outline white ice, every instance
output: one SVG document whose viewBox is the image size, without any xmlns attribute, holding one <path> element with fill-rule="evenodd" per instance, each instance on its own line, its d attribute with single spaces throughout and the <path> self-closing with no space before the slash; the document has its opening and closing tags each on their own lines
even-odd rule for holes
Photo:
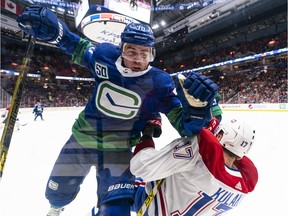
<svg viewBox="0 0 288 216">
<path fill-rule="evenodd" d="M 37 121 L 33 121 L 32 109 L 28 112 L 22 112 L 19 116 L 21 122 L 29 122 L 26 126 L 21 127 L 19 131 L 15 131 L 13 135 L 0 187 L 0 216 L 7 216 L 23 215 L 36 216 L 45 216 L 49 208 L 49 204 L 44 195 L 45 188 L 48 177 L 58 154 L 71 133 L 71 127 L 80 110 L 76 108 L 74 110 L 62 111 L 44 111 L 44 121 L 41 121 L 38 117 Z M 270 112 L 225 112 L 224 118 L 232 116 L 241 117 L 255 126 L 257 134 L 256 141 L 249 155 L 256 165 L 259 173 L 259 182 L 254 192 L 247 196 L 239 206 L 228 215 L 232 216 L 263 215 L 272 215 L 283 216 L 288 214 L 287 207 L 288 182 L 286 162 L 288 151 L 288 132 L 287 127 L 288 117 L 288 113 Z M 93 168 L 82 185 L 81 190 L 76 198 L 70 205 L 66 206 L 65 210 L 61 216 L 87 216 L 91 209 L 96 203 L 97 199 L 96 194 L 96 183 L 95 170 Z M 163 133 L 161 138 L 155 140 L 158 148 L 168 143 L 178 136 L 175 131 L 164 117 L 163 124 Z"/>
</svg>

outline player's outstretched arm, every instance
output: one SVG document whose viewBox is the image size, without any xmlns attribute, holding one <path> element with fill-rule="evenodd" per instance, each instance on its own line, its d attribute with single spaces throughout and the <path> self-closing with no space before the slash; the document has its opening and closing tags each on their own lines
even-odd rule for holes
<svg viewBox="0 0 288 216">
<path fill-rule="evenodd" d="M 182 104 L 183 109 L 182 113 L 183 123 L 183 135 L 187 136 L 191 136 L 198 133 L 203 127 L 206 127 L 212 118 L 211 107 L 214 99 L 218 91 L 218 86 L 211 80 L 207 77 L 201 74 L 195 73 L 191 73 L 187 78 L 183 75 L 180 74 L 175 80 L 177 94 Z"/>
<path fill-rule="evenodd" d="M 59 47 L 67 53 L 72 54 L 78 45 L 80 40 L 79 36 L 71 32 L 64 22 L 57 18 L 56 14 L 48 8 L 40 6 L 35 5 L 33 6 L 27 6 L 19 17 L 17 17 L 17 21 L 20 28 L 22 30 L 29 35 L 33 36 L 37 39 L 50 43 L 54 44 Z"/>
</svg>

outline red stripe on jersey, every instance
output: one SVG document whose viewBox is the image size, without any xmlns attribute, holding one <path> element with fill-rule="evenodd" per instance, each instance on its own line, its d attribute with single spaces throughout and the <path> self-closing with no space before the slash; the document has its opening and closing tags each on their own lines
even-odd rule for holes
<svg viewBox="0 0 288 216">
<path fill-rule="evenodd" d="M 137 144 L 134 150 L 134 153 L 133 154 L 135 155 L 141 150 L 145 148 L 146 148 L 150 147 L 155 148 L 155 146 L 154 142 L 152 138 L 148 136 L 146 136 L 144 140 L 143 137 L 142 137 L 141 141 Z"/>
<path fill-rule="evenodd" d="M 158 191 L 159 195 L 161 208 L 162 216 L 166 216 L 166 211 L 163 195 L 162 188 L 160 187 Z"/>
<path fill-rule="evenodd" d="M 147 182 L 139 181 L 135 180 L 135 186 L 137 187 L 141 186 L 139 187 L 145 187 L 146 183 Z"/>
<path fill-rule="evenodd" d="M 245 157 L 244 157 L 235 164 L 243 177 L 238 177 L 230 174 L 226 171 L 224 159 L 222 146 L 216 138 L 210 131 L 206 129 L 202 129 L 198 135 L 200 139 L 199 146 L 199 151 L 203 161 L 210 172 L 215 178 L 222 182 L 230 187 L 242 192 L 245 193 L 251 192 L 254 188 L 257 182 L 258 178 L 258 173 L 256 168 L 252 161 Z M 240 182 L 242 188 L 234 187 Z"/>
<path fill-rule="evenodd" d="M 248 190 L 249 192 L 254 190 L 255 187 L 258 181 L 258 173 L 256 168 L 253 163 L 248 157 L 244 156 L 241 160 L 237 160 L 235 164 L 236 167 L 240 170 L 243 178 L 245 182 L 250 182 L 250 184 L 247 184 Z"/>
</svg>

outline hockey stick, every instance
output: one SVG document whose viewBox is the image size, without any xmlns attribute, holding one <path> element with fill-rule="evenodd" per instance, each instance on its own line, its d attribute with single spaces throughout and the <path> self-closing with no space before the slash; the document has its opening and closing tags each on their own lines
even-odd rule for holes
<svg viewBox="0 0 288 216">
<path fill-rule="evenodd" d="M 156 194 L 157 194 L 158 190 L 164 181 L 164 179 L 161 179 L 156 181 L 156 184 L 149 194 L 147 198 L 145 200 L 143 204 L 139 210 L 137 214 L 137 216 L 143 216 L 150 205 Z"/>
<path fill-rule="evenodd" d="M 24 58 L 23 59 L 22 64 L 20 67 L 20 71 L 15 87 L 11 102 L 10 107 L 2 135 L 0 145 L 0 181 L 1 181 L 5 164 L 13 132 L 20 104 L 25 87 L 28 68 L 28 67 L 30 63 L 30 58 L 33 52 L 35 41 L 36 41 L 34 37 L 30 37 L 28 43 L 28 47 Z"/>
</svg>

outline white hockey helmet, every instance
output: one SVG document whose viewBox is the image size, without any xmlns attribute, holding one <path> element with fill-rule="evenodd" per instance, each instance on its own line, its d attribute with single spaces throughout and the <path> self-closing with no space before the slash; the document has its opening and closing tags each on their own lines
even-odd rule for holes
<svg viewBox="0 0 288 216">
<path fill-rule="evenodd" d="M 230 119 L 226 121 L 222 121 L 219 126 L 215 132 L 215 136 L 218 137 L 219 141 L 223 147 L 236 155 L 241 158 L 246 154 L 248 153 L 255 139 L 255 129 L 253 129 L 250 125 L 243 121 L 241 121 L 237 119 Z"/>
</svg>

